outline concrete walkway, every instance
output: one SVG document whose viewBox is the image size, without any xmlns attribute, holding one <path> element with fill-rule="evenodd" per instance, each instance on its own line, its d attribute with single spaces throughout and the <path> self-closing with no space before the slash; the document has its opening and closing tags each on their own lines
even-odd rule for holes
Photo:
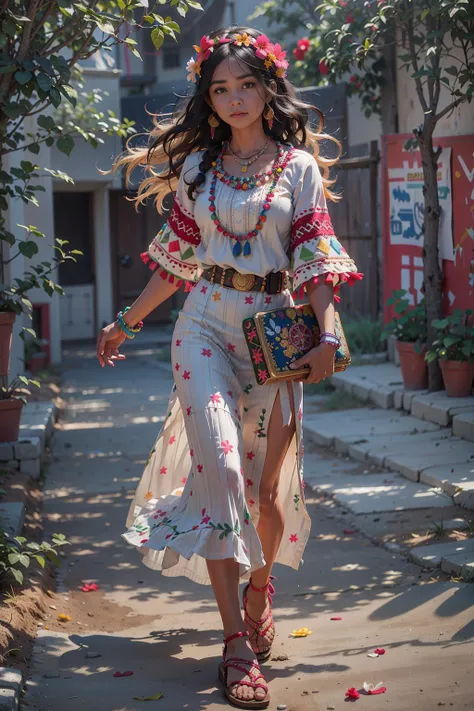
<svg viewBox="0 0 474 711">
<path fill-rule="evenodd" d="M 45 532 L 63 532 L 71 542 L 58 577 L 58 593 L 52 597 L 50 612 L 38 634 L 23 709 L 33 711 L 135 711 L 142 708 L 197 711 L 228 708 L 215 679 L 221 652 L 221 635 L 219 619 L 210 588 L 196 585 L 183 578 L 169 579 L 140 565 L 138 554 L 120 539 L 129 502 L 164 414 L 172 382 L 170 368 L 154 358 L 154 349 L 142 341 L 116 369 L 101 369 L 93 358 L 92 347 L 71 353 L 66 365 L 63 396 L 69 404 L 56 433 L 54 460 L 47 473 L 45 488 Z M 472 663 L 474 634 L 472 585 L 445 581 L 430 582 L 430 573 L 371 543 L 368 537 L 347 530 L 346 517 L 333 502 L 313 493 L 308 485 L 308 507 L 314 524 L 304 564 L 299 572 L 278 566 L 275 601 L 277 632 L 273 661 L 265 666 L 272 696 L 271 709 L 286 708 L 290 711 L 315 711 L 344 708 L 346 689 L 383 681 L 388 691 L 375 699 L 362 694 L 358 708 L 431 711 L 440 705 L 471 709 L 474 690 Z M 307 445 L 306 464 L 310 475 L 328 462 Z M 313 632 L 307 638 L 291 639 L 291 631 L 306 626 Z M 98 583 L 99 591 L 87 593 L 78 590 L 83 581 Z M 136 698 L 163 693 L 161 700 L 145 702 Z M 366 655 L 379 646 L 387 652 L 373 659 Z M 63 624 L 56 620 L 60 612 L 72 618 Z M 116 679 L 114 672 L 134 671 L 132 675 Z"/>
</svg>

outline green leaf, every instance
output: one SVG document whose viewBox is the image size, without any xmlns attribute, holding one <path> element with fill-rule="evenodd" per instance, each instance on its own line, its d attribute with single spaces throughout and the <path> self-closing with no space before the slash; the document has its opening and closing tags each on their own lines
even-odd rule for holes
<svg viewBox="0 0 474 711">
<path fill-rule="evenodd" d="M 459 70 L 456 67 L 452 66 L 450 67 L 445 67 L 444 70 L 446 73 L 452 76 L 457 76 Z"/>
<path fill-rule="evenodd" d="M 56 145 L 59 150 L 64 153 L 68 156 L 70 155 L 74 147 L 74 140 L 71 135 L 62 136 L 57 140 Z"/>
<path fill-rule="evenodd" d="M 59 91 L 54 87 L 52 87 L 49 93 L 49 97 L 54 107 L 56 108 L 60 105 L 61 101 L 61 95 Z"/>
<path fill-rule="evenodd" d="M 33 143 L 28 145 L 28 150 L 32 153 L 36 155 L 38 155 L 40 151 L 40 145 L 37 143 Z"/>
<path fill-rule="evenodd" d="M 29 567 L 30 563 L 30 558 L 28 555 L 24 554 L 20 554 L 19 558 L 19 562 L 26 568 Z"/>
<path fill-rule="evenodd" d="M 19 241 L 18 246 L 20 253 L 27 257 L 27 258 L 31 258 L 38 253 L 39 249 L 38 245 L 33 241 Z"/>
<path fill-rule="evenodd" d="M 19 584 L 23 584 L 24 577 L 21 571 L 18 570 L 14 568 L 10 568 L 11 573 L 15 579 Z"/>
<path fill-rule="evenodd" d="M 45 92 L 49 92 L 53 85 L 52 79 L 46 74 L 40 71 L 36 76 L 36 82 L 38 86 L 41 90 Z"/>
<path fill-rule="evenodd" d="M 35 555 L 37 556 L 34 556 L 41 567 L 44 568 L 45 566 L 45 560 L 44 556 L 39 555 Z"/>
<path fill-rule="evenodd" d="M 29 71 L 17 71 L 14 75 L 14 77 L 19 84 L 23 86 L 29 82 L 33 76 L 33 74 Z"/>
<path fill-rule="evenodd" d="M 161 47 L 163 43 L 164 39 L 164 34 L 160 28 L 154 28 L 151 33 L 151 38 L 154 45 L 158 51 Z"/>
<path fill-rule="evenodd" d="M 14 565 L 19 562 L 20 554 L 18 553 L 10 553 L 8 556 L 8 560 L 10 564 L 10 565 Z"/>
<path fill-rule="evenodd" d="M 60 85 L 59 90 L 64 97 L 71 103 L 74 108 L 77 103 L 77 92 L 72 86 L 68 85 Z"/>
<path fill-rule="evenodd" d="M 51 131 L 54 127 L 55 129 L 56 124 L 54 120 L 51 116 L 41 115 L 37 118 L 37 122 L 38 126 L 39 126 L 47 131 Z"/>
<path fill-rule="evenodd" d="M 196 0 L 187 0 L 187 4 L 192 8 L 194 9 L 203 11 L 203 8 L 199 2 L 196 2 Z"/>
</svg>

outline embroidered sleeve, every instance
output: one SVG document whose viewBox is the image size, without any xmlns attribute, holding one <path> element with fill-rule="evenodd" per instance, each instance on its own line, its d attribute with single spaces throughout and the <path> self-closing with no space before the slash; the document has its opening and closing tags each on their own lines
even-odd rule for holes
<svg viewBox="0 0 474 711">
<path fill-rule="evenodd" d="M 294 197 L 294 211 L 292 223 L 290 246 L 291 265 L 290 274 L 293 278 L 293 286 L 295 293 L 304 288 L 308 280 L 318 281 L 322 277 L 326 283 L 332 283 L 337 291 L 343 282 L 354 283 L 362 277 L 353 261 L 335 236 L 324 193 L 321 174 L 317 162 L 311 157 L 295 190 Z"/>
<path fill-rule="evenodd" d="M 168 219 L 151 243 L 147 251 L 141 255 L 142 260 L 149 265 L 152 270 L 159 269 L 162 277 L 173 283 L 177 277 L 179 287 L 184 280 L 187 291 L 198 280 L 200 271 L 197 265 L 195 257 L 195 248 L 200 242 L 201 237 L 199 228 L 194 219 L 194 202 L 189 199 L 187 192 L 188 187 L 184 181 L 190 182 L 197 169 L 190 169 L 188 156 L 183 164 L 172 209 Z"/>
</svg>

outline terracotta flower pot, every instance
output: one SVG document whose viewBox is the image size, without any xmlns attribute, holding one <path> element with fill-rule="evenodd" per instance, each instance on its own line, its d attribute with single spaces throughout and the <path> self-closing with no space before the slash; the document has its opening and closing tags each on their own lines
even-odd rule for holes
<svg viewBox="0 0 474 711">
<path fill-rule="evenodd" d="M 400 366 L 405 390 L 419 390 L 426 389 L 428 385 L 428 374 L 427 365 L 424 360 L 424 356 L 426 352 L 426 347 L 422 346 L 421 353 L 415 351 L 415 343 L 396 340 L 396 347 L 400 357 Z"/>
<path fill-rule="evenodd" d="M 450 397 L 466 397 L 471 395 L 474 376 L 474 363 L 459 361 L 439 359 L 439 361 L 447 394 Z"/>
<path fill-rule="evenodd" d="M 46 367 L 47 358 L 47 354 L 43 352 L 34 353 L 31 357 L 27 364 L 27 369 L 32 375 L 42 370 Z"/>
<path fill-rule="evenodd" d="M 17 315 L 12 312 L 0 312 L 0 376 L 7 376 L 9 372 L 10 356 L 13 324 Z"/>
<path fill-rule="evenodd" d="M 13 398 L 4 400 L 0 400 L 0 442 L 10 442 L 18 440 L 20 425 L 21 413 L 23 405 L 23 401 Z"/>
</svg>

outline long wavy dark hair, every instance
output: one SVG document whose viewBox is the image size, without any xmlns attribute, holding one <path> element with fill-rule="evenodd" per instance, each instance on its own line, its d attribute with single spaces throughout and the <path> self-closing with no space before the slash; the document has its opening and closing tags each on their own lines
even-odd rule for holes
<svg viewBox="0 0 474 711">
<path fill-rule="evenodd" d="M 293 85 L 286 79 L 278 77 L 274 64 L 267 70 L 263 59 L 258 59 L 252 46 L 223 43 L 215 46 L 209 58 L 201 64 L 201 75 L 197 80 L 195 92 L 183 100 L 174 113 L 153 115 L 154 126 L 149 135 L 148 147 L 133 147 L 131 143 L 134 137 L 127 140 L 127 151 L 114 162 L 114 169 L 125 166 L 126 181 L 129 185 L 132 171 L 139 166 L 145 169 L 146 176 L 140 184 L 136 196 L 132 198 L 137 207 L 148 198 L 153 197 L 158 211 L 162 214 L 164 196 L 176 189 L 185 159 L 188 154 L 203 150 L 198 173 L 187 185 L 190 199 L 195 199 L 195 192 L 204 181 L 206 172 L 210 169 L 222 146 L 223 141 L 231 138 L 231 126 L 221 119 L 213 140 L 208 122 L 212 109 L 208 101 L 210 84 L 216 67 L 227 58 L 234 58 L 259 81 L 272 97 L 268 103 L 274 110 L 274 119 L 271 131 L 266 119 L 262 117 L 264 131 L 272 139 L 305 149 L 313 155 L 321 170 L 324 189 L 327 198 L 333 200 L 341 199 L 328 189 L 336 180 L 329 180 L 329 169 L 339 160 L 342 148 L 337 139 L 323 132 L 324 120 L 322 113 L 318 108 L 297 98 Z M 235 37 L 245 32 L 254 39 L 262 33 L 251 27 L 231 26 L 210 32 L 210 37 L 221 36 Z M 322 140 L 332 140 L 338 147 L 337 158 L 326 158 L 320 155 L 319 145 Z M 312 109 L 320 119 L 315 129 L 310 125 L 309 113 Z"/>
</svg>

